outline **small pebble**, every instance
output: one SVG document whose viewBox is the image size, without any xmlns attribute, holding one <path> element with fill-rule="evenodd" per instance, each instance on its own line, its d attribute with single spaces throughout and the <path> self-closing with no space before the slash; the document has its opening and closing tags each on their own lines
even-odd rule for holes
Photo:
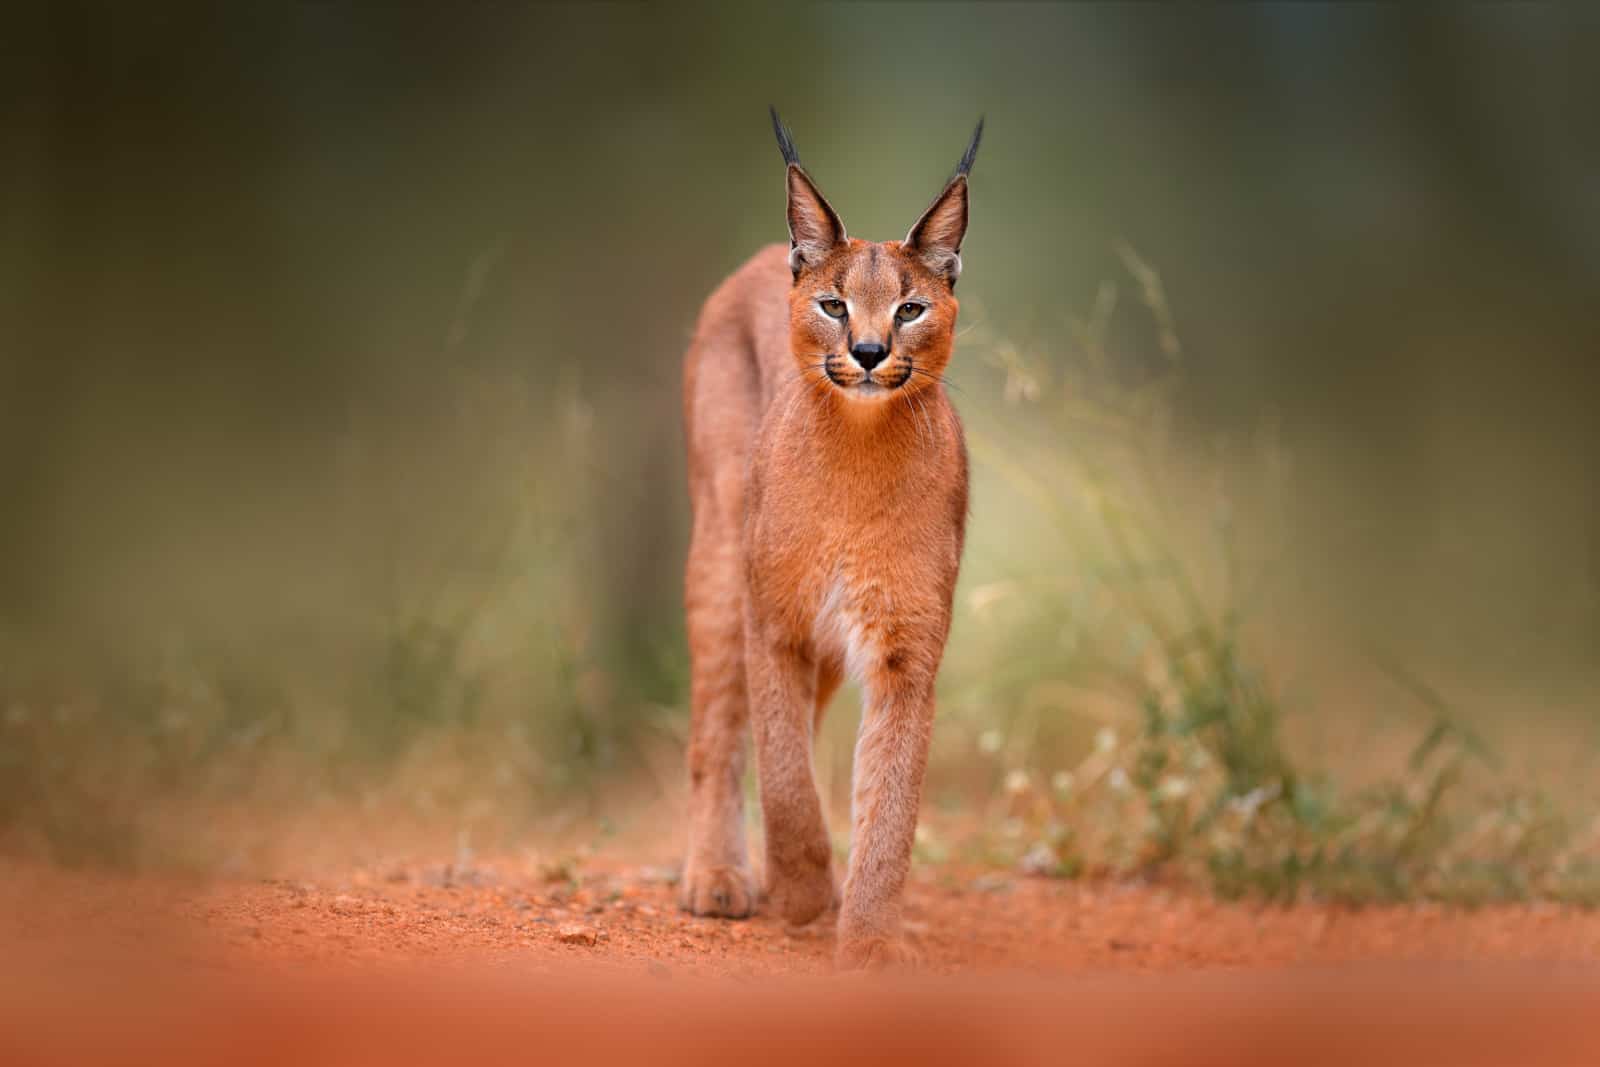
<svg viewBox="0 0 1600 1067">
<path fill-rule="evenodd" d="M 598 940 L 598 934 L 594 928 L 579 924 L 565 924 L 558 929 L 558 937 L 563 943 L 588 946 L 594 946 Z"/>
</svg>

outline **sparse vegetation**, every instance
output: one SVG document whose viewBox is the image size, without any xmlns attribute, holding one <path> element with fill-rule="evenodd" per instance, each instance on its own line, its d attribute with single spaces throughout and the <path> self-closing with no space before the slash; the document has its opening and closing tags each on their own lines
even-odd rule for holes
<svg viewBox="0 0 1600 1067">
<path fill-rule="evenodd" d="M 1036 874 L 1133 876 L 1208 885 L 1220 894 L 1288 901 L 1306 896 L 1348 902 L 1432 899 L 1472 902 L 1536 897 L 1591 901 L 1600 889 L 1594 828 L 1571 824 L 1534 784 L 1509 786 L 1495 780 L 1491 750 L 1434 691 L 1398 666 L 1381 665 L 1427 716 L 1399 775 L 1346 789 L 1333 771 L 1295 754 L 1286 736 L 1287 711 L 1258 649 L 1273 620 L 1249 617 L 1271 558 L 1273 495 L 1283 492 L 1289 464 L 1268 435 L 1256 440 L 1244 462 L 1177 451 L 1167 401 L 1183 368 L 1178 339 L 1158 275 L 1126 248 L 1122 256 L 1156 336 L 1161 365 L 1130 382 L 1106 342 L 1118 303 L 1118 287 L 1104 285 L 1061 359 L 1028 361 L 1011 344 L 988 342 L 1009 402 L 1027 414 L 973 433 L 976 456 L 1037 511 L 1060 542 L 1041 555 L 1046 573 L 1025 572 L 968 591 L 968 609 L 988 646 L 1023 649 L 973 698 L 969 689 L 957 703 L 988 717 L 967 721 L 980 756 L 993 760 L 998 793 L 982 849 Z M 1063 721 L 1098 722 L 1087 754 L 1053 770 L 1049 761 L 1077 749 L 1043 710 Z M 1257 526 L 1243 529 L 1237 514 L 1247 502 Z M 1231 491 L 1241 473 L 1254 480 L 1248 494 Z M 1018 709 L 1010 715 L 993 713 L 996 703 Z M 1000 601 L 1016 609 L 999 619 Z"/>
<path fill-rule="evenodd" d="M 614 693 L 599 665 L 581 534 L 585 499 L 576 480 L 560 473 L 589 454 L 584 410 L 570 389 L 557 392 L 538 410 L 515 384 L 457 375 L 439 424 L 400 432 L 426 438 L 426 455 L 394 456 L 416 445 L 379 425 L 357 427 L 334 475 L 338 510 L 326 517 L 327 553 L 313 560 L 277 559 L 266 579 L 306 581 L 294 568 L 318 569 L 322 587 L 299 629 L 287 633 L 262 623 L 272 594 L 224 619 L 132 637 L 113 651 L 62 641 L 48 655 L 19 641 L 0 643 L 0 840 L 62 861 L 207 868 L 244 863 L 289 820 L 334 810 L 386 814 L 397 822 L 437 822 L 447 836 L 485 824 L 513 827 L 578 801 L 592 774 L 615 768 L 621 736 Z M 244 826 L 215 824 L 215 815 L 252 807 Z M 533 469 L 540 456 L 565 460 L 542 472 Z M 391 473 L 403 465 L 410 477 L 397 484 Z"/>
</svg>

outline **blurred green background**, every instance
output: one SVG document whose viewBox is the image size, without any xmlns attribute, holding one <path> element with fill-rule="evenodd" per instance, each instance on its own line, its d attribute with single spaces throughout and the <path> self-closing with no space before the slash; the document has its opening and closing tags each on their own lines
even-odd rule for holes
<svg viewBox="0 0 1600 1067">
<path fill-rule="evenodd" d="M 1462 7 L 1062 5 L 392 5 L 309 3 L 215 7 L 44 5 L 7 16 L 0 129 L 0 840 L 60 856 L 250 861 L 242 833 L 195 829 L 197 815 L 258 797 L 275 812 L 391 809 L 464 827 L 582 808 L 623 787 L 676 797 L 688 678 L 679 603 L 687 531 L 678 368 L 700 301 L 755 248 L 784 237 L 781 171 L 764 108 L 780 107 L 813 174 L 857 236 L 898 237 L 937 191 L 980 113 L 989 127 L 975 175 L 954 396 L 975 437 L 974 520 L 947 669 L 934 790 L 940 810 L 1009 803 L 1128 737 L 1175 671 L 1149 663 L 1150 624 L 1096 598 L 1151 546 L 1191 567 L 1206 623 L 1251 656 L 1305 759 L 1356 775 L 1443 713 L 1494 735 L 1503 773 L 1554 782 L 1591 780 L 1600 743 L 1600 422 L 1592 415 L 1600 384 L 1600 16 L 1575 4 Z M 1145 502 L 1128 560 L 1060 519 L 1107 484 Z M 853 714 L 837 710 L 821 761 L 825 787 L 840 801 Z"/>
</svg>

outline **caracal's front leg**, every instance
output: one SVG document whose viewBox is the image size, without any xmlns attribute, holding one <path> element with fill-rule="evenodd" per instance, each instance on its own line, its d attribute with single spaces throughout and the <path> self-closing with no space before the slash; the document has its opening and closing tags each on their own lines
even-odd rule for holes
<svg viewBox="0 0 1600 1067">
<path fill-rule="evenodd" d="M 934 716 L 933 670 L 908 671 L 890 659 L 877 665 L 867 680 L 866 697 L 853 766 L 852 844 L 838 930 L 837 963 L 846 968 L 878 967 L 907 962 L 910 956 L 899 937 L 899 901 L 909 869 Z"/>
<path fill-rule="evenodd" d="M 834 895 L 831 865 L 831 846 L 814 777 L 812 759 L 817 667 L 797 647 L 766 632 L 752 617 L 746 625 L 746 654 L 766 846 L 765 886 L 768 906 L 791 924 L 810 923 L 832 904 Z"/>
</svg>

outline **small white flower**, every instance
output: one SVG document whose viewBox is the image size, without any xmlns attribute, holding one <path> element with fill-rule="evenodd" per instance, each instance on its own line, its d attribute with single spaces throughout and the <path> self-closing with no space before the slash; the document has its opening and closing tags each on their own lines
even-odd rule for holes
<svg viewBox="0 0 1600 1067">
<path fill-rule="evenodd" d="M 1230 801 L 1230 807 L 1248 821 L 1252 819 L 1261 806 L 1276 798 L 1282 786 L 1275 781 L 1264 786 L 1258 787 L 1241 796 Z"/>
<path fill-rule="evenodd" d="M 1007 773 L 1004 783 L 1004 788 L 1007 793 L 1013 795 L 1018 795 L 1027 791 L 1031 785 L 1028 773 L 1021 769 L 1013 769 Z"/>
<path fill-rule="evenodd" d="M 978 739 L 978 748 L 985 754 L 992 755 L 1000 751 L 1004 742 L 1004 737 L 998 729 L 991 729 L 983 732 Z"/>
<path fill-rule="evenodd" d="M 1052 874 L 1061 868 L 1061 861 L 1054 849 L 1044 842 L 1037 842 L 1032 845 L 1019 862 L 1019 868 L 1023 873 L 1038 876 Z"/>
<path fill-rule="evenodd" d="M 1116 748 L 1118 740 L 1116 730 L 1109 726 L 1104 726 L 1096 733 L 1094 745 L 1098 752 L 1110 752 Z"/>
<path fill-rule="evenodd" d="M 1126 792 L 1130 786 L 1130 781 L 1127 773 L 1121 766 L 1112 769 L 1108 776 L 1108 784 L 1115 792 Z"/>
<path fill-rule="evenodd" d="M 1188 795 L 1191 790 L 1190 782 L 1185 778 L 1174 776 L 1168 776 L 1161 781 L 1158 787 L 1159 794 L 1164 798 L 1173 800 L 1180 799 Z"/>
<path fill-rule="evenodd" d="M 922 845 L 928 845 L 933 839 L 933 835 L 931 830 L 926 826 L 919 823 L 916 827 L 914 834 L 914 839 L 917 844 Z"/>
<path fill-rule="evenodd" d="M 1060 770 L 1053 775 L 1051 781 L 1052 788 L 1058 793 L 1065 794 L 1070 792 L 1074 784 L 1074 776 L 1070 771 Z"/>
</svg>

